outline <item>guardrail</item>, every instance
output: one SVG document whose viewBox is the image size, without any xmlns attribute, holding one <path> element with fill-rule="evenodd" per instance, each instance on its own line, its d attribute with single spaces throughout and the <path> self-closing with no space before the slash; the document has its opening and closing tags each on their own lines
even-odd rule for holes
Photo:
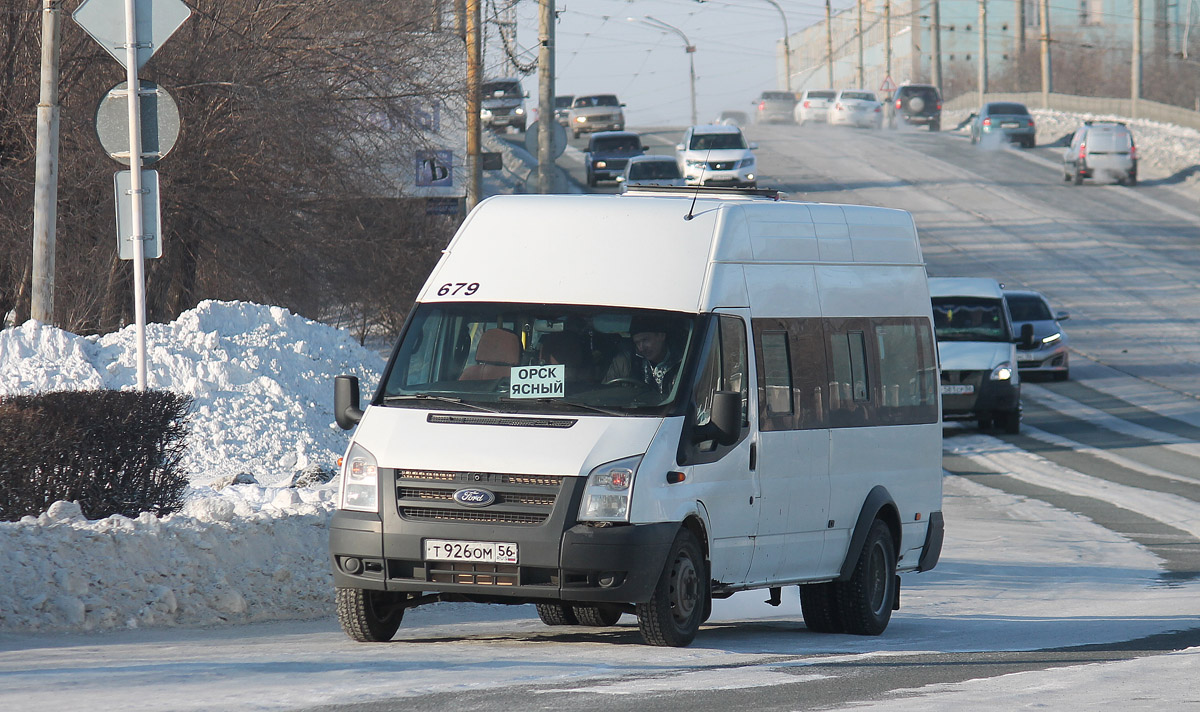
<svg viewBox="0 0 1200 712">
<path fill-rule="evenodd" d="M 1136 115 L 1130 99 L 1095 97 L 1050 93 L 1048 106 L 1043 104 L 1042 92 L 1024 92 L 1020 93 L 987 93 L 984 101 L 1011 101 L 1024 103 L 1031 108 L 1045 108 L 1062 111 L 1108 115 L 1145 119 L 1184 126 L 1200 130 L 1200 113 L 1180 107 L 1142 99 L 1138 99 Z M 944 103 L 944 110 L 976 110 L 979 105 L 978 92 L 971 92 L 954 98 Z"/>
</svg>

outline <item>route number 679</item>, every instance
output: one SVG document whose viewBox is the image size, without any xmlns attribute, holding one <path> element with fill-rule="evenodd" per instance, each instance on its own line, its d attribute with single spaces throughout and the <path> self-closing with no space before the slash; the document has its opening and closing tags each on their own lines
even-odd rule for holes
<svg viewBox="0 0 1200 712">
<path fill-rule="evenodd" d="M 437 296 L 457 295 L 461 294 L 465 296 L 469 296 L 475 294 L 480 286 L 478 282 L 466 283 L 447 283 L 442 285 L 437 292 Z"/>
</svg>

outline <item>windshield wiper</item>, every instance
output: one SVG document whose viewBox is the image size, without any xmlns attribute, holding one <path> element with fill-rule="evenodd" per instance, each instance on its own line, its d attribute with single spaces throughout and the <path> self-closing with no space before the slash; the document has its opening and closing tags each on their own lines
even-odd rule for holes
<svg viewBox="0 0 1200 712">
<path fill-rule="evenodd" d="M 466 401 L 460 398 L 419 393 L 420 394 L 406 394 L 387 396 L 384 397 L 383 402 L 386 403 L 408 400 L 425 400 L 442 402 L 465 406 L 471 408 L 482 411 L 492 413 L 500 413 L 498 410 Z"/>
<path fill-rule="evenodd" d="M 539 403 L 568 406 L 596 413 L 612 416 L 624 416 L 621 412 L 596 406 L 570 401 L 543 398 L 534 400 Z"/>
</svg>

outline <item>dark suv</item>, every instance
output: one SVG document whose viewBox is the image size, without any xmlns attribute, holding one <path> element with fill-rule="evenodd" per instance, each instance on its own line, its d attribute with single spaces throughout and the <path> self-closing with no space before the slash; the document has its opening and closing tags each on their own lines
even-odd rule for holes
<svg viewBox="0 0 1200 712">
<path fill-rule="evenodd" d="M 629 158 L 642 155 L 645 149 L 638 134 L 634 132 L 618 131 L 609 131 L 592 134 L 585 155 L 585 168 L 588 187 L 593 187 L 601 180 L 615 180 L 624 173 Z"/>
<path fill-rule="evenodd" d="M 941 96 L 937 87 L 929 84 L 906 84 L 899 87 L 894 96 L 895 116 L 893 120 L 893 127 L 898 121 L 903 121 L 909 124 L 923 124 L 928 125 L 930 131 L 939 131 L 942 106 Z"/>
</svg>

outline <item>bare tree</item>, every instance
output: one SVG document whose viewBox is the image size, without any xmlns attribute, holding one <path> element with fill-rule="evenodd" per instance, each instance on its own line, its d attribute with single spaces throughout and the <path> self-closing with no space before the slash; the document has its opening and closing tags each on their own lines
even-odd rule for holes
<svg viewBox="0 0 1200 712">
<path fill-rule="evenodd" d="M 414 215 L 394 176 L 393 149 L 425 141 L 420 110 L 434 103 L 448 110 L 462 91 L 456 55 L 445 53 L 446 37 L 430 32 L 430 5 L 399 0 L 364 3 L 357 0 L 194 0 L 194 14 L 146 67 L 142 75 L 169 90 L 180 106 L 183 127 L 177 148 L 159 164 L 164 222 L 164 257 L 147 263 L 148 317 L 168 321 L 203 298 L 242 299 L 277 304 L 313 316 L 332 311 L 366 285 L 389 290 L 402 305 L 410 298 L 455 225 Z M 76 331 L 111 330 L 131 321 L 132 302 L 127 265 L 116 260 L 111 171 L 116 169 L 93 138 L 92 115 L 100 97 L 123 78 L 123 69 L 71 22 L 64 23 L 57 274 L 56 323 Z M 20 320 L 29 313 L 21 299 L 30 263 L 34 108 L 37 100 L 38 0 L 20 0 L 21 10 L 0 15 L 0 315 L 15 307 Z M 362 206 L 389 218 L 361 220 Z M 378 244 L 406 246 L 381 252 L 365 246 Z"/>
</svg>

